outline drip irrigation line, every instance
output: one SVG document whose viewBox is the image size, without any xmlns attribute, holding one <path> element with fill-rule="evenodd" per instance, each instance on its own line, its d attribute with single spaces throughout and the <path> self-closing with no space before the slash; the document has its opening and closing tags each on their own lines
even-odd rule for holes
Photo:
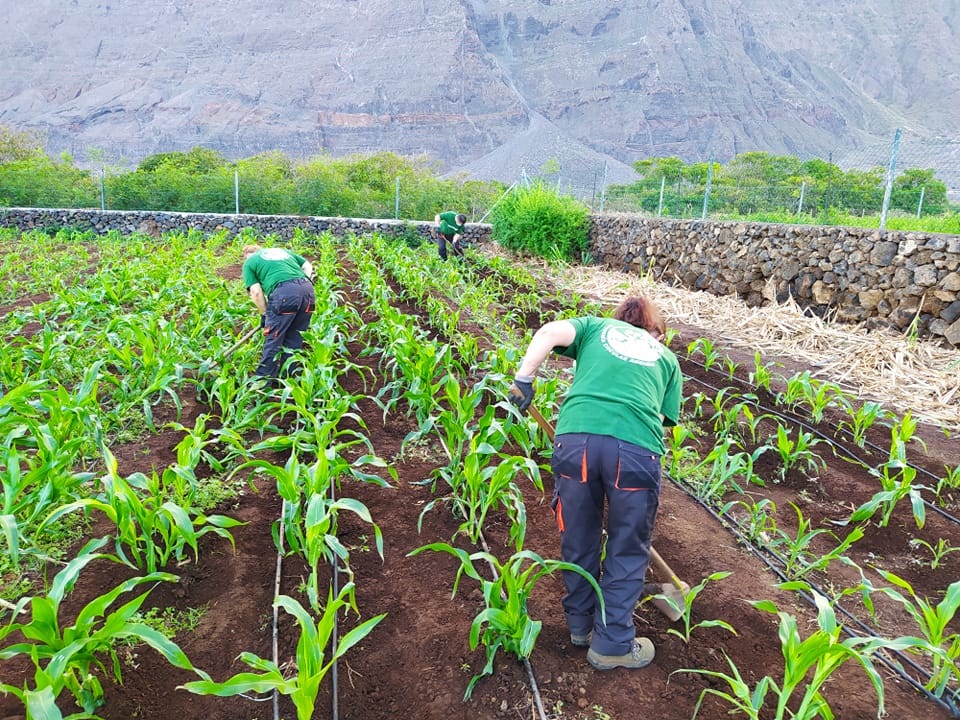
<svg viewBox="0 0 960 720">
<path fill-rule="evenodd" d="M 523 658 L 522 661 L 527 673 L 538 714 L 540 720 L 547 720 L 539 690 L 533 671 L 532 666 L 528 658 Z M 481 545 L 486 553 L 491 554 L 489 547 L 481 530 L 479 531 L 479 538 Z M 497 572 L 495 567 L 492 562 L 487 561 L 494 579 L 497 579 Z M 501 599 L 506 599 L 502 590 L 501 591 Z"/>
<path fill-rule="evenodd" d="M 335 612 L 331 636 L 333 663 L 331 669 L 331 714 L 332 720 L 338 720 L 339 716 L 338 689 L 338 660 L 337 656 L 338 640 L 339 615 Z M 333 597 L 339 597 L 339 570 L 338 563 L 335 553 L 331 564 L 332 572 Z M 335 481 L 331 480 L 330 485 L 330 497 L 331 503 L 336 503 Z"/>
<path fill-rule="evenodd" d="M 278 537 L 280 546 L 278 552 L 276 564 L 273 605 L 272 612 L 272 659 L 275 666 L 279 668 L 278 631 L 278 622 L 279 610 L 276 602 L 279 596 L 281 579 L 281 573 L 285 527 L 286 506 L 287 502 L 284 498 L 282 504 Z M 275 687 L 272 694 L 274 720 L 280 720 L 279 703 L 279 691 Z"/>
<path fill-rule="evenodd" d="M 532 666 L 528 658 L 523 658 L 522 662 L 527 672 L 534 701 L 540 720 L 547 720 L 539 690 L 533 671 Z M 481 529 L 478 534 L 480 543 L 485 553 L 492 555 L 488 544 Z M 451 452 L 441 438 L 440 442 L 449 460 L 453 460 Z M 490 568 L 493 578 L 496 579 L 498 574 L 494 565 L 488 559 L 488 564 Z M 504 598 L 503 592 L 501 589 L 501 598 Z"/>
<path fill-rule="evenodd" d="M 872 469 L 869 464 L 844 445 L 837 445 L 831 437 L 821 430 L 798 416 L 762 404 L 757 400 L 751 400 L 744 397 L 744 401 L 766 414 L 772 415 L 794 424 L 827 442 L 836 454 L 837 450 L 848 459 L 865 468 Z M 960 518 L 948 512 L 936 504 L 924 498 L 921 498 L 926 509 L 933 511 L 949 522 L 960 525 Z M 907 463 L 909 467 L 933 480 L 941 480 L 935 474 L 921 467 Z M 711 383 L 696 378 L 688 377 L 685 380 L 690 380 L 715 392 L 722 390 Z M 890 452 L 872 443 L 867 443 L 873 449 L 881 453 Z M 704 365 L 694 360 L 689 360 L 689 362 L 708 371 Z M 833 426 L 839 432 L 845 432 L 840 427 Z"/>
<path fill-rule="evenodd" d="M 771 550 L 761 550 L 747 537 L 742 533 L 737 523 L 720 514 L 712 507 L 690 493 L 682 483 L 672 477 L 667 473 L 663 473 L 671 482 L 708 512 L 724 527 L 734 534 L 742 545 L 744 545 L 782 581 L 792 580 L 784 573 L 785 563 L 779 554 Z M 903 669 L 903 665 L 890 660 L 884 655 L 877 655 L 880 661 L 928 699 L 948 711 L 955 718 L 960 718 L 960 708 L 950 700 L 936 696 Z M 833 607 L 860 627 L 868 637 L 879 638 L 866 624 L 838 603 L 830 602 Z M 927 672 L 902 652 L 894 650 L 886 650 L 921 674 Z M 796 591 L 811 607 L 815 607 L 815 601 L 808 593 L 801 591 Z M 830 597 L 826 592 L 812 582 L 807 581 L 810 587 L 824 597 Z M 844 624 L 840 628 L 851 637 L 860 637 Z M 770 559 L 766 553 L 773 556 L 782 567 Z"/>
</svg>

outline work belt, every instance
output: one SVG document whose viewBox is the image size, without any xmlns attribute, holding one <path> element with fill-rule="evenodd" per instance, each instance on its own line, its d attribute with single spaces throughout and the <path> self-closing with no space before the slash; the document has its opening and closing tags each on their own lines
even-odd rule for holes
<svg viewBox="0 0 960 720">
<path fill-rule="evenodd" d="M 306 277 L 302 278 L 294 278 L 278 283 L 273 289 L 274 291 L 279 288 L 288 284 L 295 283 L 300 284 L 310 282 Z"/>
</svg>

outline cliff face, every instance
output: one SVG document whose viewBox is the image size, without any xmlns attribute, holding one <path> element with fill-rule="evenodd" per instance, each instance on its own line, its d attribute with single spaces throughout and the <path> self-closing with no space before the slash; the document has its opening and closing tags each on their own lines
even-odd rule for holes
<svg viewBox="0 0 960 720">
<path fill-rule="evenodd" d="M 519 166 L 533 170 L 553 157 L 570 167 L 605 168 L 611 182 L 629 179 L 628 163 L 647 156 L 677 155 L 688 161 L 728 158 L 749 149 L 814 157 L 875 142 L 888 146 L 896 127 L 906 127 L 919 138 L 955 135 L 960 94 L 959 0 L 931 0 L 910 5 L 882 0 L 811 0 L 801 5 L 785 0 L 481 0 L 296 0 L 279 4 L 244 0 L 103 3 L 95 0 L 36 0 L 6 9 L 7 39 L 0 47 L 0 124 L 45 130 L 51 151 L 69 150 L 81 161 L 92 147 L 135 162 L 150 153 L 206 145 L 235 158 L 277 148 L 294 156 L 388 150 L 404 154 L 430 154 L 447 170 L 466 168 L 481 176 L 512 180 Z"/>
</svg>

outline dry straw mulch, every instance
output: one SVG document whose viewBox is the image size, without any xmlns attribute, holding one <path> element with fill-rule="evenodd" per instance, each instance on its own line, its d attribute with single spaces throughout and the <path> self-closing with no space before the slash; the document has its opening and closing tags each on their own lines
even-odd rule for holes
<svg viewBox="0 0 960 720">
<path fill-rule="evenodd" d="M 960 350 L 948 348 L 935 342 L 913 339 L 890 330 L 880 330 L 808 316 L 795 302 L 758 308 L 749 307 L 739 298 L 686 290 L 657 283 L 646 277 L 590 267 L 570 266 L 559 270 L 555 267 L 545 268 L 555 283 L 605 303 L 615 304 L 630 294 L 642 294 L 654 299 L 663 312 L 669 326 L 673 322 L 702 328 L 719 351 L 725 345 L 759 352 L 766 363 L 775 358 L 790 358 L 815 368 L 811 375 L 837 384 L 861 398 L 879 402 L 900 416 L 909 408 L 916 419 L 938 426 L 951 433 L 960 431 Z"/>
</svg>

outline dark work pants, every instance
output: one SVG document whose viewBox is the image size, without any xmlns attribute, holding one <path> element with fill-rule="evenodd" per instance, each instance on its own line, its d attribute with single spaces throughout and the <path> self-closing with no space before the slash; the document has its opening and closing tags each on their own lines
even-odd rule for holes
<svg viewBox="0 0 960 720">
<path fill-rule="evenodd" d="M 454 244 L 453 239 L 453 235 L 448 236 L 442 233 L 438 233 L 439 255 L 442 260 L 447 260 L 448 256 L 447 247 L 448 242 L 454 255 L 462 259 L 465 257 L 462 245 L 462 239 Z"/>
<path fill-rule="evenodd" d="M 567 592 L 562 601 L 570 633 L 580 635 L 593 632 L 591 648 L 602 656 L 628 654 L 635 636 L 633 611 L 642 592 L 659 498 L 661 465 L 659 456 L 646 449 L 609 436 L 588 434 L 564 434 L 556 437 L 552 461 L 555 482 L 553 507 L 560 531 L 561 557 L 565 561 L 577 564 L 599 581 L 605 603 L 606 624 L 602 619 L 596 593 L 587 581 L 577 574 L 566 570 L 563 574 Z M 605 500 L 607 508 L 605 557 L 601 562 L 603 520 Z"/>
<path fill-rule="evenodd" d="M 300 349 L 303 345 L 302 333 L 308 328 L 315 306 L 315 297 L 313 285 L 308 279 L 302 278 L 283 282 L 275 287 L 268 298 L 265 320 L 263 353 L 255 374 L 262 377 L 277 378 L 293 351 Z M 287 367 L 287 373 L 294 374 L 296 368 Z"/>
</svg>

